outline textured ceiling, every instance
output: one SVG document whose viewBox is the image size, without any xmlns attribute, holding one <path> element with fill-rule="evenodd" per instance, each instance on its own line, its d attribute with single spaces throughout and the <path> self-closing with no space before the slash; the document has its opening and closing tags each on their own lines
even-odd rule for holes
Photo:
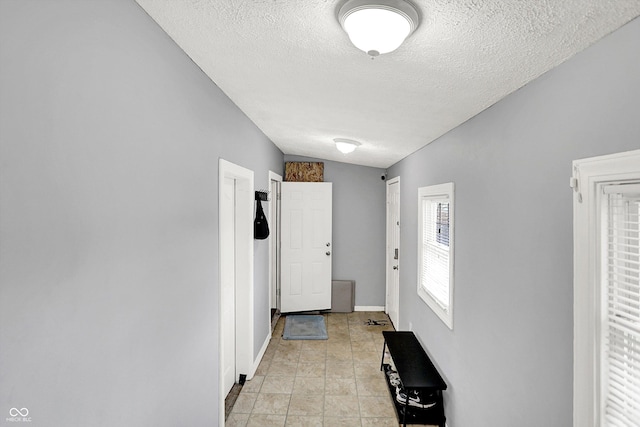
<svg viewBox="0 0 640 427">
<path fill-rule="evenodd" d="M 402 159 L 488 107 L 640 14 L 640 0 L 413 0 L 421 18 L 419 28 L 394 52 L 371 59 L 352 45 L 337 21 L 336 14 L 343 0 L 136 0 L 146 11 L 195 62 L 284 153 L 384 168 Z M 363 144 L 354 152 L 346 155 L 336 151 L 333 138 L 355 139 Z"/>
</svg>

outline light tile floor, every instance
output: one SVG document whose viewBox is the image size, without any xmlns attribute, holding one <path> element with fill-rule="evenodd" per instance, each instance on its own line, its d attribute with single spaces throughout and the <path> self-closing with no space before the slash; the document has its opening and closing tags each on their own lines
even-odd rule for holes
<svg viewBox="0 0 640 427">
<path fill-rule="evenodd" d="M 356 312 L 347 314 L 331 313 L 325 315 L 329 340 L 285 340 L 281 339 L 285 318 L 280 318 L 264 356 L 253 379 L 246 382 L 226 422 L 226 426 L 292 426 L 373 427 L 398 426 L 394 408 L 380 365 L 383 343 L 381 331 L 393 329 L 386 314 L 379 312 Z M 366 324 L 368 319 L 385 321 L 387 326 L 370 326 Z"/>
</svg>

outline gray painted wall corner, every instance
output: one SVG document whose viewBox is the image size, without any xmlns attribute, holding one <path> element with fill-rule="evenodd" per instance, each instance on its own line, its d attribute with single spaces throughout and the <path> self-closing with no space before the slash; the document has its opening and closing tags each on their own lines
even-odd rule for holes
<svg viewBox="0 0 640 427">
<path fill-rule="evenodd" d="M 401 176 L 403 268 L 401 272 L 401 329 L 410 322 L 450 385 L 445 395 L 446 412 L 451 426 L 535 426 L 541 424 L 560 427 L 572 426 L 573 313 L 572 284 L 572 194 L 568 184 L 572 160 L 640 148 L 640 129 L 637 125 L 637 113 L 640 109 L 640 58 L 640 19 L 635 20 L 389 169 L 389 176 Z M 416 295 L 417 277 L 417 188 L 451 181 L 456 185 L 456 235 L 454 331 L 449 330 Z"/>
</svg>

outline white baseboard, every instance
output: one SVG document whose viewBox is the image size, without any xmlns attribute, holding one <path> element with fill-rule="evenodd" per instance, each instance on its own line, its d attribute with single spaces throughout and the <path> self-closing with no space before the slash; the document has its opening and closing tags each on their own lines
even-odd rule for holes
<svg viewBox="0 0 640 427">
<path fill-rule="evenodd" d="M 262 360 L 271 339 L 271 334 L 272 333 L 268 334 L 264 343 L 257 357 L 254 362 L 251 373 L 247 375 L 247 380 L 248 380 L 252 379 L 259 365 Z"/>
<path fill-rule="evenodd" d="M 354 311 L 369 311 L 384 312 L 385 308 L 384 306 L 355 306 L 354 309 Z"/>
</svg>

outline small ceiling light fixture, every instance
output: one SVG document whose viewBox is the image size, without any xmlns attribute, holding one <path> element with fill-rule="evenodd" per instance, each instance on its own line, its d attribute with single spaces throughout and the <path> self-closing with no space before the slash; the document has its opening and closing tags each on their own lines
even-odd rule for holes
<svg viewBox="0 0 640 427">
<path fill-rule="evenodd" d="M 416 9 L 409 3 L 403 0 L 349 0 L 339 9 L 338 18 L 340 23 L 354 45 L 359 49 L 373 57 L 393 51 L 398 48 L 411 33 L 418 27 L 419 19 Z"/>
<path fill-rule="evenodd" d="M 359 142 L 353 140 L 341 138 L 335 138 L 334 141 L 338 150 L 343 153 L 346 154 L 353 152 L 357 147 L 361 145 Z"/>
</svg>

